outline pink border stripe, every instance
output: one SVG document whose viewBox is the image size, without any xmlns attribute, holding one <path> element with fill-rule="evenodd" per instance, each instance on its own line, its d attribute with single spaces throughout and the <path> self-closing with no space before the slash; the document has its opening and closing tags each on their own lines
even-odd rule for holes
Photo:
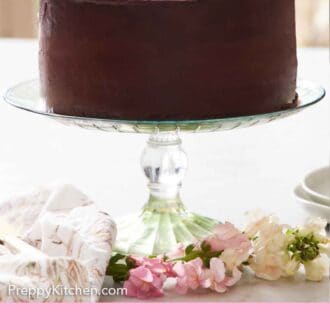
<svg viewBox="0 0 330 330">
<path fill-rule="evenodd" d="M 0 329 L 7 330 L 24 329 L 43 330 L 71 330 L 82 329 L 97 330 L 148 329 L 158 330 L 172 328 L 173 330 L 196 329 L 202 330 L 206 328 L 231 330 L 239 327 L 256 330 L 282 330 L 325 329 L 329 327 L 330 304 L 213 304 L 203 303 L 180 304 L 142 303 L 138 304 L 124 303 L 123 304 L 45 305 L 26 305 L 22 304 L 12 305 L 0 305 Z"/>
</svg>

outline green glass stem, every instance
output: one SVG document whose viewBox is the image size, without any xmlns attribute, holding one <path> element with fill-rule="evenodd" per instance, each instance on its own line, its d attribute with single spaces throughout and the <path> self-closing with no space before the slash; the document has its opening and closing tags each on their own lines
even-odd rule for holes
<svg viewBox="0 0 330 330">
<path fill-rule="evenodd" d="M 210 234 L 217 221 L 212 219 L 189 212 L 185 207 L 181 200 L 179 192 L 184 175 L 188 164 L 187 157 L 181 146 L 181 141 L 176 133 L 159 133 L 150 137 L 148 145 L 143 154 L 141 163 L 145 173 L 149 180 L 150 197 L 140 214 L 128 216 L 118 221 L 118 235 L 116 247 L 116 252 L 138 255 L 158 255 L 170 252 L 176 249 L 179 243 L 189 244 Z"/>
</svg>

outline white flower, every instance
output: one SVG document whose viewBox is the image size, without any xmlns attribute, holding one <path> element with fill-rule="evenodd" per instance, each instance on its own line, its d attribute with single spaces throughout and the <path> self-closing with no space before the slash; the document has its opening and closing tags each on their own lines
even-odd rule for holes
<svg viewBox="0 0 330 330">
<path fill-rule="evenodd" d="M 282 257 L 278 254 L 267 253 L 267 251 L 262 252 L 257 252 L 250 264 L 251 269 L 254 271 L 257 277 L 267 280 L 277 280 L 284 276 L 285 276 Z"/>
<path fill-rule="evenodd" d="M 328 255 L 326 256 L 330 257 L 330 240 L 328 240 L 328 243 L 324 244 L 319 244 L 320 253 L 323 254 Z"/>
<path fill-rule="evenodd" d="M 295 259 L 290 259 L 290 260 L 286 262 L 285 269 L 286 276 L 294 276 L 298 271 L 300 267 L 300 262 Z"/>
<path fill-rule="evenodd" d="M 245 231 L 252 241 L 254 253 L 249 260 L 250 267 L 255 271 L 256 276 L 268 280 L 276 280 L 282 277 L 294 276 L 298 271 L 302 263 L 305 268 L 306 278 L 313 281 L 319 281 L 329 274 L 330 239 L 326 235 L 326 222 L 320 218 L 310 218 L 305 225 L 298 229 L 293 229 L 288 226 L 279 224 L 279 220 L 276 216 L 263 214 L 259 211 L 248 214 L 252 222 L 247 227 Z"/>
<path fill-rule="evenodd" d="M 311 261 L 304 263 L 305 271 L 305 275 L 308 280 L 313 281 L 320 281 L 325 277 L 329 277 L 329 258 L 325 255 L 323 254 Z"/>
<path fill-rule="evenodd" d="M 329 240 L 326 236 L 326 230 L 325 230 L 327 223 L 327 221 L 321 218 L 309 218 L 306 223 L 300 228 L 299 229 L 300 234 L 306 236 L 311 234 L 321 243 L 325 243 L 325 244 L 329 242 Z"/>
<path fill-rule="evenodd" d="M 276 234 L 283 234 L 283 230 L 287 229 L 290 227 L 285 225 L 281 225 L 279 219 L 276 215 L 263 213 L 260 211 L 256 211 L 247 213 L 249 221 L 249 223 L 244 232 L 251 238 L 257 237 L 261 233 L 264 239 L 271 239 Z"/>
<path fill-rule="evenodd" d="M 313 281 L 321 281 L 323 277 L 329 274 L 329 260 L 328 255 L 330 255 L 330 241 L 326 234 L 325 228 L 326 226 L 326 222 L 319 218 L 312 218 L 303 226 L 291 233 L 294 239 L 289 247 L 293 259 L 298 260 L 304 265 L 306 279 Z"/>
<path fill-rule="evenodd" d="M 256 276 L 267 280 L 276 280 L 282 277 L 292 276 L 299 270 L 299 263 L 290 258 L 287 248 L 290 243 L 292 238 L 285 233 L 287 228 L 289 227 L 279 224 L 279 219 L 273 215 L 264 215 L 259 212 L 249 213 L 249 215 L 253 222 L 249 224 L 245 232 L 253 240 L 254 253 L 253 257 L 249 260 L 251 269 L 253 269 L 256 274 Z"/>
</svg>

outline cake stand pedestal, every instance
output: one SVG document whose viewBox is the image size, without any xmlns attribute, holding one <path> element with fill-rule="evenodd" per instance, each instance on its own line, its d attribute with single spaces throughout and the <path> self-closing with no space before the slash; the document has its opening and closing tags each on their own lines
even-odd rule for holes
<svg viewBox="0 0 330 330">
<path fill-rule="evenodd" d="M 172 251 L 176 248 L 178 243 L 189 243 L 206 236 L 211 232 L 217 221 L 204 216 L 198 215 L 187 210 L 180 198 L 180 190 L 182 181 L 188 166 L 187 156 L 183 149 L 180 134 L 186 132 L 194 133 L 203 132 L 214 132 L 254 126 L 290 116 L 297 113 L 321 100 L 325 95 L 325 89 L 313 83 L 305 81 L 300 81 L 297 90 L 299 97 L 299 103 L 296 108 L 276 112 L 250 116 L 204 120 L 174 121 L 139 121 L 103 119 L 58 115 L 48 111 L 40 92 L 39 82 L 35 80 L 22 83 L 11 88 L 6 92 L 4 98 L 10 104 L 18 108 L 54 119 L 66 125 L 73 125 L 88 129 L 95 129 L 110 132 L 139 133 L 151 134 L 141 159 L 142 168 L 149 181 L 150 198 L 140 213 L 118 219 L 118 236 L 115 250 L 122 253 L 138 255 L 157 255 Z"/>
<path fill-rule="evenodd" d="M 157 132 L 150 136 L 141 158 L 141 164 L 144 172 L 149 181 L 150 199 L 139 214 L 126 216 L 119 223 L 118 238 L 116 249 L 123 253 L 127 253 L 157 255 L 173 250 L 177 246 L 178 242 L 186 243 L 190 243 L 196 239 L 202 238 L 208 235 L 217 222 L 215 220 L 189 212 L 181 201 L 180 194 L 181 183 L 188 166 L 188 159 L 186 154 L 182 148 L 182 142 L 177 132 Z"/>
</svg>

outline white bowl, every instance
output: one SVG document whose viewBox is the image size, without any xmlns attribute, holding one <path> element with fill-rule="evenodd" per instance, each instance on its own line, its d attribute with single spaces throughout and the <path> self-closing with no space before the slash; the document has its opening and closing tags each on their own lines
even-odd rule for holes
<svg viewBox="0 0 330 330">
<path fill-rule="evenodd" d="M 302 183 L 303 188 L 308 194 L 312 200 L 320 204 L 323 204 L 330 207 L 330 167 L 325 167 L 316 170 L 308 174 L 304 179 Z"/>
<path fill-rule="evenodd" d="M 322 204 L 320 204 L 312 200 L 310 196 L 305 192 L 301 184 L 295 188 L 294 193 L 297 200 L 310 215 L 315 216 L 321 217 L 325 219 L 330 223 L 330 207 Z"/>
</svg>

